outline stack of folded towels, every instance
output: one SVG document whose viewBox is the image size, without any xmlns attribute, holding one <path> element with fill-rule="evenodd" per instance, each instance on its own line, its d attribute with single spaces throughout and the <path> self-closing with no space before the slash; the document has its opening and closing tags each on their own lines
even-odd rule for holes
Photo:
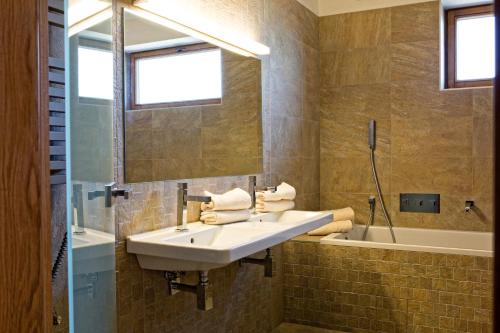
<svg viewBox="0 0 500 333">
<path fill-rule="evenodd" d="M 293 209 L 295 205 L 294 201 L 296 196 L 296 192 L 295 188 L 288 184 L 283 181 L 277 188 L 275 192 L 269 191 L 256 192 L 256 205 L 255 210 L 257 213 L 272 212 L 279 212 L 288 210 Z"/>
<path fill-rule="evenodd" d="M 211 202 L 201 204 L 201 213 L 200 220 L 206 224 L 223 224 L 244 221 L 250 218 L 251 215 L 250 208 L 252 204 L 251 197 L 249 193 L 239 188 L 237 188 L 220 195 L 211 193 L 205 190 L 203 195 L 211 197 Z"/>
<path fill-rule="evenodd" d="M 308 235 L 313 236 L 324 236 L 328 235 L 332 233 L 347 233 L 353 229 L 353 222 L 355 215 L 354 210 L 350 207 L 341 209 L 333 210 L 333 222 L 330 223 L 312 231 L 308 232 Z"/>
</svg>

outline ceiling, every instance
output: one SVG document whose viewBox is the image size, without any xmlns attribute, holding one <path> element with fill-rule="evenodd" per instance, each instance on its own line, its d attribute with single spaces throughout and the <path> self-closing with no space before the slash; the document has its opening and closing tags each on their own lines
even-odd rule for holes
<svg viewBox="0 0 500 333">
<path fill-rule="evenodd" d="M 77 23 L 87 19 L 92 16 L 102 11 L 111 6 L 111 0 L 68 0 L 68 25 L 72 26 Z"/>
</svg>

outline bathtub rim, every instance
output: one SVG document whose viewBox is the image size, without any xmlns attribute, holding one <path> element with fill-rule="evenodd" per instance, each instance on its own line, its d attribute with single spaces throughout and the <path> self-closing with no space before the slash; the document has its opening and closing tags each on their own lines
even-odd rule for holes
<svg viewBox="0 0 500 333">
<path fill-rule="evenodd" d="M 355 247 L 385 249 L 416 252 L 424 252 L 445 254 L 458 255 L 465 255 L 481 257 L 494 257 L 494 249 L 490 250 L 483 250 L 466 248 L 446 247 L 435 246 L 394 243 L 378 242 L 371 241 L 353 240 L 337 239 L 336 237 L 343 235 L 345 233 L 334 233 L 320 238 L 320 244 L 325 245 L 331 245 Z M 412 231 L 412 230 L 419 231 L 427 230 L 435 232 L 448 232 L 461 233 L 484 234 L 490 234 L 493 238 L 493 232 L 487 232 L 454 230 L 439 229 L 417 228 L 394 227 L 395 231 L 403 229 L 403 230 Z M 388 229 L 386 226 L 372 226 L 369 228 L 382 229 Z M 357 225 L 358 228 L 365 228 L 361 225 Z"/>
</svg>

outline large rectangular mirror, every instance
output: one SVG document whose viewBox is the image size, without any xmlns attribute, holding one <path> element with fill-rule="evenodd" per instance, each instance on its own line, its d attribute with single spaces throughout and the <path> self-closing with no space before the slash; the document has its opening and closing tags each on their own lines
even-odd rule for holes
<svg viewBox="0 0 500 333">
<path fill-rule="evenodd" d="M 129 10 L 124 10 L 125 102 L 125 178 L 128 183 L 221 176 L 253 174 L 262 172 L 261 63 L 258 58 L 242 56 L 140 16 Z"/>
</svg>

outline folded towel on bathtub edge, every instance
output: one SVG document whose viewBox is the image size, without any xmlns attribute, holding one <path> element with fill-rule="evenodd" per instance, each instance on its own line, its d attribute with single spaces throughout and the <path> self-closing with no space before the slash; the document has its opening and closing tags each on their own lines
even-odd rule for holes
<svg viewBox="0 0 500 333">
<path fill-rule="evenodd" d="M 328 224 L 314 230 L 308 232 L 307 234 L 311 236 L 325 236 L 334 233 L 343 233 L 350 232 L 353 228 L 353 224 L 351 220 L 346 220 L 344 221 L 340 221 L 332 222 Z"/>
</svg>

